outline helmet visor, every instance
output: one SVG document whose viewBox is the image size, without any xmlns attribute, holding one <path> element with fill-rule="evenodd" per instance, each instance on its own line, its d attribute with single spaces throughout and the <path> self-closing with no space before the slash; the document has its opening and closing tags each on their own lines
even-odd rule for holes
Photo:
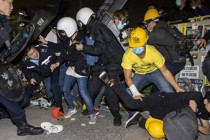
<svg viewBox="0 0 210 140">
<path fill-rule="evenodd" d="M 63 30 L 57 30 L 57 34 L 60 39 L 64 41 L 68 40 L 69 39 L 65 31 Z"/>
</svg>

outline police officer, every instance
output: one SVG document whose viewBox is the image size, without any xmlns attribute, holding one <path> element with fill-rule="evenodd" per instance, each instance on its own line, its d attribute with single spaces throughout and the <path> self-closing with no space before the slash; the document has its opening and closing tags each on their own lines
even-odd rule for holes
<svg viewBox="0 0 210 140">
<path fill-rule="evenodd" d="M 44 131 L 43 129 L 39 127 L 35 127 L 28 124 L 26 120 L 25 112 L 24 111 L 20 106 L 18 102 L 12 101 L 3 96 L 4 93 L 0 93 L 0 103 L 5 107 L 9 114 L 13 123 L 17 126 L 17 135 L 21 136 L 30 135 L 38 135 L 43 133 Z M 4 47 L 6 47 L 5 42 L 6 40 L 6 42 L 10 40 L 9 35 L 9 34 L 11 30 L 10 26 L 8 23 L 6 16 L 10 16 L 11 13 L 13 9 L 13 0 L 0 0 L 0 23 L 1 27 L 0 32 L 1 30 L 0 37 L 0 48 L 4 50 Z M 3 55 L 4 51 L 1 51 L 0 54 Z M 5 66 L 2 66 L 1 71 L 2 73 L 2 68 Z M 8 71 L 7 69 L 5 72 L 5 74 L 7 70 Z M 14 88 L 13 85 L 12 88 Z M 3 92 L 3 90 L 0 91 Z"/>
<path fill-rule="evenodd" d="M 25 51 L 25 55 L 22 60 L 20 64 L 21 67 L 25 75 L 29 82 L 26 86 L 25 88 L 26 96 L 24 100 L 24 102 L 20 105 L 24 107 L 30 104 L 30 98 L 33 94 L 34 92 L 40 84 L 45 78 L 50 77 L 51 83 L 51 90 L 53 94 L 56 106 L 57 108 L 58 106 L 63 114 L 62 97 L 61 89 L 58 83 L 59 79 L 59 68 L 55 68 L 54 64 L 55 65 L 59 65 L 60 60 L 56 58 L 55 51 L 53 48 L 39 45 L 35 47 L 34 45 L 30 45 Z"/>
</svg>

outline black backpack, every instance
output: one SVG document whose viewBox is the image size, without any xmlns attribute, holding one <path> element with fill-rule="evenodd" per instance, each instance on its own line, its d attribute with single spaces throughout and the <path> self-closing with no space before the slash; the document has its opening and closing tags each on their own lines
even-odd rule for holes
<svg viewBox="0 0 210 140">
<path fill-rule="evenodd" d="M 163 127 L 165 135 L 168 140 L 194 140 L 197 138 L 198 134 L 198 124 L 196 114 L 190 107 L 187 106 L 178 111 L 174 111 L 169 113 L 164 117 L 163 122 L 164 126 Z"/>
<path fill-rule="evenodd" d="M 188 38 L 184 35 L 177 29 L 175 25 L 168 25 L 169 32 L 170 32 L 172 36 L 176 39 L 177 43 L 175 47 L 175 51 L 179 53 L 180 55 L 190 59 L 191 65 L 194 66 L 193 58 L 190 53 L 190 52 L 194 46 L 193 41 L 192 39 Z"/>
</svg>

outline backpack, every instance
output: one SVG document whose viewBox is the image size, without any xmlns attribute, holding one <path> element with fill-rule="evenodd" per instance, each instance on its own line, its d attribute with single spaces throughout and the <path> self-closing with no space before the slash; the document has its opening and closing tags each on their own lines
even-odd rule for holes
<svg viewBox="0 0 210 140">
<path fill-rule="evenodd" d="M 190 53 L 190 52 L 194 46 L 192 39 L 187 38 L 187 37 L 180 32 L 176 27 L 175 25 L 168 25 L 168 28 L 171 35 L 176 39 L 177 43 L 175 47 L 175 51 L 179 53 L 182 56 L 189 58 L 192 66 L 194 66 L 193 58 Z"/>
<path fill-rule="evenodd" d="M 197 138 L 198 134 L 198 124 L 196 114 L 190 107 L 187 106 L 177 111 L 173 111 L 169 113 L 164 117 L 163 121 L 164 127 L 163 125 L 164 132 L 168 140 L 194 140 Z"/>
<path fill-rule="evenodd" d="M 84 59 L 85 59 L 87 64 L 90 66 L 96 66 L 94 65 L 98 62 L 99 56 L 94 56 L 89 54 L 85 54 L 84 52 L 83 56 L 84 54 Z M 84 39 L 85 44 L 88 45 L 93 45 L 94 44 L 94 40 L 86 36 Z M 87 46 L 90 47 L 94 47 L 92 46 Z"/>
</svg>

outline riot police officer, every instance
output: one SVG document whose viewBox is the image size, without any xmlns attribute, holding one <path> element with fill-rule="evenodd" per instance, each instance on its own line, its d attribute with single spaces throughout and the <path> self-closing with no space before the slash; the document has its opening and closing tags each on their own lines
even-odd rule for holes
<svg viewBox="0 0 210 140">
<path fill-rule="evenodd" d="M 18 76 L 11 76 L 15 73 L 11 74 L 14 70 L 12 68 L 11 64 L 1 64 L 0 66 L 1 68 L 0 75 L 0 80 L 3 80 L 8 83 L 5 83 L 6 86 L 2 86 L 2 84 L 1 83 L 0 92 L 0 103 L 5 107 L 9 114 L 13 123 L 17 126 L 17 135 L 21 136 L 28 135 L 38 135 L 43 133 L 45 131 L 41 128 L 32 126 L 27 123 L 25 114 L 24 110 L 20 107 L 19 102 L 19 101 L 23 95 L 18 96 L 16 101 L 15 98 L 16 93 L 14 93 L 14 91 L 16 92 L 17 84 L 19 88 L 20 87 L 22 88 L 17 90 L 18 91 L 23 91 L 20 81 L 20 80 L 14 78 Z M 6 16 L 10 16 L 11 13 L 13 9 L 13 1 L 15 0 L 0 0 L 0 50 L 0 57 L 4 56 L 5 51 L 4 51 L 7 46 L 8 48 L 8 43 L 10 39 L 10 36 L 9 34 L 11 30 L 10 24 L 9 26 Z M 8 98 L 7 94 L 10 94 L 12 99 Z M 8 89 L 12 89 L 11 90 L 7 92 Z M 5 87 L 9 85 L 9 88 Z M 12 77 L 12 80 L 9 78 Z"/>
</svg>

